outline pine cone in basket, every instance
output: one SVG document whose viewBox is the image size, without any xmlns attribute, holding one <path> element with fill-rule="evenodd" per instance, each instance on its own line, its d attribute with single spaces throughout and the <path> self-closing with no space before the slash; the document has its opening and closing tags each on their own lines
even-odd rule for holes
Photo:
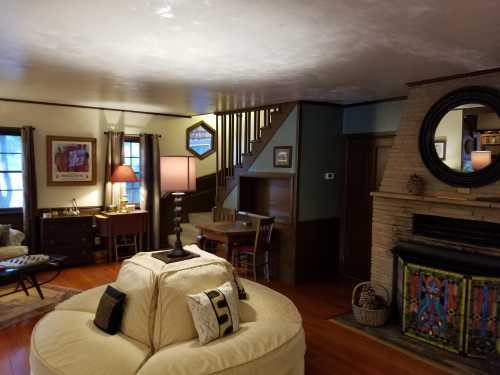
<svg viewBox="0 0 500 375">
<path fill-rule="evenodd" d="M 370 305 L 374 303 L 375 303 L 376 295 L 374 288 L 368 285 L 363 285 L 361 290 L 357 304 L 357 305 L 361 307 L 365 307 L 365 305 Z"/>
<path fill-rule="evenodd" d="M 363 305 L 361 307 L 372 310 L 381 310 L 385 308 L 386 308 L 387 304 L 386 302 L 381 296 L 375 295 L 374 298 L 368 301 Z"/>
</svg>

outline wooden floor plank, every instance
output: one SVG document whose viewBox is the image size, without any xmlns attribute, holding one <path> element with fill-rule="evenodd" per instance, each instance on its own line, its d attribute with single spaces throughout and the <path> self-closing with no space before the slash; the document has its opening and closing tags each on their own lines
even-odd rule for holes
<svg viewBox="0 0 500 375">
<path fill-rule="evenodd" d="M 303 317 L 307 343 L 306 366 L 306 375 L 350 375 L 354 374 L 371 375 L 410 374 L 443 375 L 448 373 L 440 369 L 397 350 L 384 345 L 366 336 L 332 323 L 326 319 L 350 311 L 350 300 L 353 283 L 348 280 L 341 279 L 334 281 L 312 283 L 294 288 L 277 282 L 268 285 L 286 295 L 296 304 Z M 39 318 L 35 318 L 0 331 L 0 375 L 29 375 L 29 350 L 31 331 Z M 113 281 L 119 270 L 120 264 L 105 264 L 65 269 L 51 284 L 84 290 L 99 285 Z M 45 274 L 40 279 L 48 279 L 52 274 Z"/>
</svg>

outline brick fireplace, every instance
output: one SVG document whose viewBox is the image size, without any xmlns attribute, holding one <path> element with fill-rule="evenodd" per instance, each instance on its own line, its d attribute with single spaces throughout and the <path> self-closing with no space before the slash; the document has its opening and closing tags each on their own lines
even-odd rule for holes
<svg viewBox="0 0 500 375">
<path fill-rule="evenodd" d="M 402 113 L 399 127 L 379 191 L 373 193 L 373 219 L 371 265 L 371 280 L 382 284 L 396 295 L 397 278 L 394 255 L 391 251 L 402 241 L 406 241 L 431 246 L 443 247 L 462 254 L 483 254 L 487 256 L 500 257 L 500 243 L 495 245 L 495 239 L 490 243 L 470 241 L 466 243 L 458 237 L 449 236 L 441 238 L 414 230 L 414 215 L 428 215 L 446 218 L 472 220 L 480 225 L 490 223 L 500 224 L 500 181 L 478 188 L 465 189 L 449 186 L 432 175 L 422 161 L 419 149 L 419 133 L 424 117 L 434 103 L 451 91 L 467 86 L 487 86 L 500 89 L 500 73 L 488 73 L 468 77 L 410 86 L 409 96 Z M 407 181 L 415 173 L 426 182 L 423 195 L 412 195 L 407 192 Z"/>
<path fill-rule="evenodd" d="M 419 132 L 425 116 L 433 104 L 449 92 L 465 86 L 482 85 L 500 89 L 500 72 L 411 86 L 400 120 L 400 126 L 396 136 L 379 191 L 373 194 L 373 215 L 371 280 L 379 282 L 392 291 L 393 285 L 393 256 L 391 252 L 399 240 L 413 240 L 454 246 L 465 251 L 475 251 L 500 256 L 499 252 L 486 247 L 462 246 L 464 244 L 427 238 L 413 234 L 412 226 L 413 214 L 428 214 L 454 218 L 500 223 L 500 181 L 479 188 L 461 189 L 448 185 L 434 177 L 424 164 L 420 156 L 419 145 Z M 412 174 L 418 174 L 426 182 L 423 196 L 407 194 L 407 181 Z M 491 201 L 483 201 L 489 197 L 496 198 Z"/>
</svg>

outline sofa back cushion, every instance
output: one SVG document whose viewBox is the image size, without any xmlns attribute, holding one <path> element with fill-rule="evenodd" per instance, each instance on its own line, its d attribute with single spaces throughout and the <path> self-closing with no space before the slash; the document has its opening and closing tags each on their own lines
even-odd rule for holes
<svg viewBox="0 0 500 375">
<path fill-rule="evenodd" d="M 204 290 L 217 287 L 228 281 L 233 281 L 232 265 L 222 258 L 214 257 L 201 257 L 187 261 L 170 264 L 162 272 L 158 280 L 158 302 L 156 313 L 153 344 L 155 350 L 171 344 L 196 338 L 197 334 L 186 299 L 186 295 L 199 293 Z"/>
<path fill-rule="evenodd" d="M 157 299 L 157 280 L 163 266 L 152 258 L 148 256 L 136 256 L 125 261 L 124 262 L 116 280 L 112 285 L 127 295 L 125 303 L 122 321 L 120 331 L 126 335 L 150 347 L 152 346 L 152 336 Z"/>
</svg>

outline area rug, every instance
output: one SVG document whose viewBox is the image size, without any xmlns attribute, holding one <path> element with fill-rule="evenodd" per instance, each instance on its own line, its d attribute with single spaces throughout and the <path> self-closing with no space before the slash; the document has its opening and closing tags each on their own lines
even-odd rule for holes
<svg viewBox="0 0 500 375">
<path fill-rule="evenodd" d="M 29 289 L 29 297 L 21 290 L 17 292 L 0 298 L 0 330 L 4 329 L 21 322 L 46 313 L 54 309 L 57 304 L 80 292 L 79 290 L 46 284 L 41 287 L 44 297 L 43 301 L 34 289 Z M 7 291 L 2 287 L 1 292 Z"/>
<path fill-rule="evenodd" d="M 358 324 L 351 313 L 332 318 L 327 320 L 333 323 L 354 331 L 362 335 L 367 336 L 381 343 L 401 352 L 429 363 L 453 374 L 476 375 L 488 375 L 488 364 L 485 360 L 469 358 L 440 349 L 426 344 L 406 336 L 401 333 L 399 325 L 394 323 L 390 323 L 382 327 L 369 327 Z"/>
</svg>

